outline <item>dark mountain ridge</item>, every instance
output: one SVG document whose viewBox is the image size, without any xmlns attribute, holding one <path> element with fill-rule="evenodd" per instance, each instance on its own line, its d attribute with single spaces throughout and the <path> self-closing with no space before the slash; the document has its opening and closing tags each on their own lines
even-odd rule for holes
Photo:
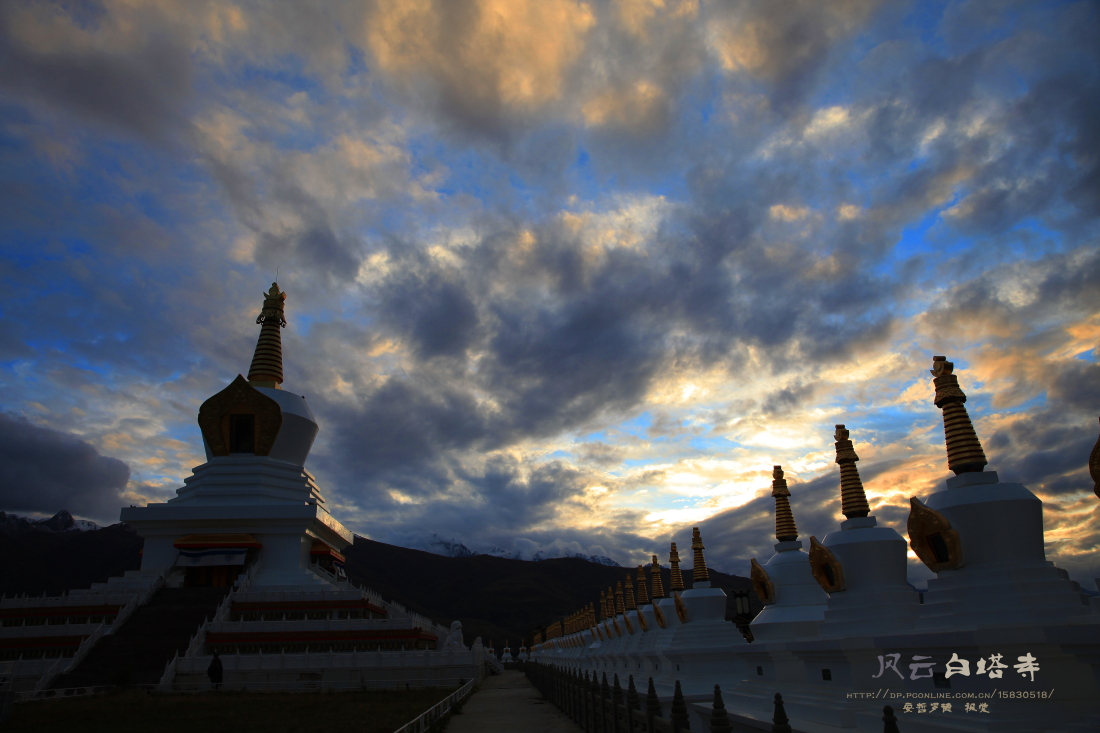
<svg viewBox="0 0 1100 733">
<path fill-rule="evenodd" d="M 578 558 L 555 558 L 532 561 L 484 555 L 448 556 L 394 546 L 357 536 L 345 550 L 347 574 L 352 581 L 445 625 L 456 619 L 462 621 L 468 644 L 477 636 L 501 649 L 507 639 L 515 649 L 534 632 L 590 603 L 598 603 L 600 591 L 636 575 L 636 570 Z M 124 523 L 87 531 L 73 531 L 72 518 L 64 511 L 49 520 L 36 522 L 0 512 L 0 594 L 55 595 L 69 589 L 82 588 L 139 567 L 143 540 Z M 712 585 L 728 591 L 752 589 L 750 579 L 710 570 Z M 669 586 L 669 568 L 661 568 L 666 590 Z M 760 606 L 754 594 L 750 594 L 755 609 Z M 685 580 L 691 577 L 690 566 L 684 572 Z M 732 616 L 732 594 L 727 616 Z"/>
</svg>

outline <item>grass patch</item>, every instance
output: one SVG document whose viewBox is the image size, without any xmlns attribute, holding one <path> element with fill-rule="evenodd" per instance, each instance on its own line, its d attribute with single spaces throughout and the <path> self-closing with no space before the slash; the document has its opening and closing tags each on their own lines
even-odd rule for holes
<svg viewBox="0 0 1100 733">
<path fill-rule="evenodd" d="M 131 689 L 100 696 L 23 703 L 13 706 L 11 718 L 3 725 L 5 733 L 124 733 L 131 731 L 166 733 L 247 733 L 251 731 L 270 733 L 313 733 L 326 730 L 353 730 L 357 733 L 391 733 L 449 695 L 453 689 L 295 693 L 240 692 L 234 691 L 194 694 L 160 694 Z"/>
</svg>

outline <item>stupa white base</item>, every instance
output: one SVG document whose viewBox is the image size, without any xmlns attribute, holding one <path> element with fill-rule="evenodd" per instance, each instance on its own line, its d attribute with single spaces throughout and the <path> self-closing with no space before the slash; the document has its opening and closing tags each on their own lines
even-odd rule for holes
<svg viewBox="0 0 1100 733">
<path fill-rule="evenodd" d="M 165 570 L 175 563 L 179 551 L 172 545 L 182 536 L 198 534 L 248 533 L 263 545 L 260 551 L 261 569 L 252 583 L 256 586 L 283 585 L 287 586 L 304 585 L 317 586 L 327 584 L 309 569 L 309 552 L 315 537 L 340 550 L 352 540 L 351 534 L 322 509 L 312 504 L 212 506 L 173 506 L 169 504 L 155 504 L 145 507 L 134 507 L 122 510 L 122 520 L 132 526 L 145 540 L 142 562 L 142 570 Z"/>
<path fill-rule="evenodd" d="M 779 542 L 774 545 L 777 553 L 769 560 L 765 566 L 775 590 L 775 602 L 766 606 L 755 618 L 750 625 L 754 638 L 761 641 L 771 641 L 817 635 L 827 607 L 828 597 L 812 575 L 807 554 L 801 550 L 802 543 L 797 540 Z"/>
<path fill-rule="evenodd" d="M 835 556 L 843 568 L 846 590 L 830 594 L 819 634 L 825 636 L 901 633 L 913 629 L 919 606 L 919 595 L 907 582 L 907 543 L 894 529 L 876 526 L 877 520 L 871 516 L 851 519 L 841 522 L 841 531 L 830 533 L 822 542 Z"/>
<path fill-rule="evenodd" d="M 928 629 L 943 627 L 972 628 L 1095 618 L 1088 597 L 1081 594 L 1064 572 L 1045 560 L 1042 502 L 1021 484 L 999 482 L 997 472 L 967 473 L 947 479 L 948 488 L 929 497 L 926 504 L 946 517 L 962 539 L 962 567 L 942 571 L 929 582 L 917 628 Z"/>
</svg>

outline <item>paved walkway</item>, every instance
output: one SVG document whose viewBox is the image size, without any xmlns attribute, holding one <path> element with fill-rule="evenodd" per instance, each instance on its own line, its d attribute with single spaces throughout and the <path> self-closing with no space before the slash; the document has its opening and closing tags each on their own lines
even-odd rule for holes
<svg viewBox="0 0 1100 733">
<path fill-rule="evenodd" d="M 484 680 L 479 690 L 464 704 L 461 714 L 451 717 L 445 733 L 514 733 L 519 730 L 525 733 L 578 733 L 581 729 L 549 702 L 526 678 L 523 673 L 515 670 L 506 670 L 503 674 L 490 677 Z"/>
</svg>

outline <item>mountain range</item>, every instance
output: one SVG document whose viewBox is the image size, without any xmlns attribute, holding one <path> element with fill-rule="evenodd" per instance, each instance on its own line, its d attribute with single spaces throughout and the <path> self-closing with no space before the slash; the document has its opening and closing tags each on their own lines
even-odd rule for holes
<svg viewBox="0 0 1100 733">
<path fill-rule="evenodd" d="M 487 555 L 511 559 L 541 561 L 559 555 L 546 555 L 540 550 L 531 557 L 527 557 L 521 553 L 511 552 L 498 547 L 494 547 L 482 552 L 473 550 L 460 541 L 453 538 L 445 539 L 434 534 L 428 545 L 431 553 L 452 557 L 471 557 L 479 555 Z M 589 555 L 582 553 L 567 553 L 561 556 L 585 560 L 599 564 L 615 567 L 623 567 L 618 563 L 605 555 Z"/>
<path fill-rule="evenodd" d="M 637 571 L 619 566 L 606 558 L 559 557 L 535 561 L 475 553 L 453 540 L 452 556 L 400 547 L 357 536 L 344 552 L 349 579 L 446 626 L 456 619 L 462 621 L 467 643 L 479 636 L 501 649 L 507 639 L 515 650 L 536 631 L 591 602 L 598 603 L 599 593 Z M 100 528 L 74 519 L 64 510 L 47 520 L 29 520 L 0 511 L 0 594 L 57 594 L 68 589 L 83 588 L 139 567 L 143 540 L 128 526 L 122 523 Z M 730 593 L 727 617 L 732 617 L 733 591 L 751 590 L 751 580 L 711 570 L 711 584 Z M 661 568 L 665 588 L 670 587 L 669 568 Z M 755 612 L 761 606 L 753 593 L 749 594 Z M 690 588 L 689 566 L 683 574 Z"/>
</svg>

